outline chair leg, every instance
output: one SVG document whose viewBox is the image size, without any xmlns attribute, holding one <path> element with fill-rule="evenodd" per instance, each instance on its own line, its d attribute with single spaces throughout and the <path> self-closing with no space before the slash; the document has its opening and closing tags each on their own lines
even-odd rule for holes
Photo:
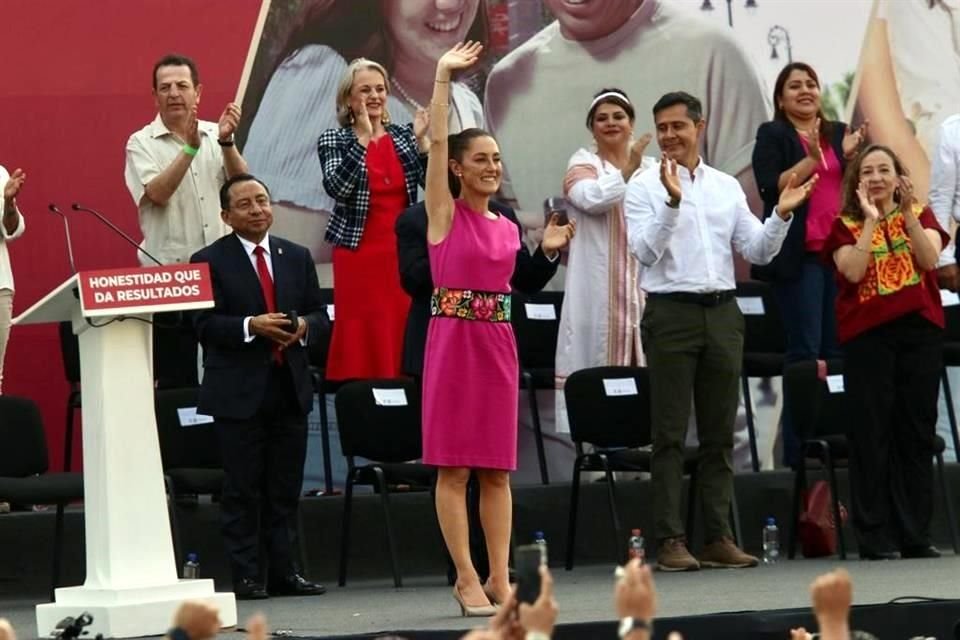
<svg viewBox="0 0 960 640">
<path fill-rule="evenodd" d="M 952 494 L 945 475 L 943 456 L 938 453 L 935 457 L 937 466 L 937 470 L 940 482 L 950 533 L 952 546 L 955 554 L 960 554 L 960 540 L 958 540 L 957 522 L 954 509 Z"/>
<path fill-rule="evenodd" d="M 952 391 L 950 387 L 947 368 L 943 367 L 941 373 L 942 386 L 949 424 L 951 429 L 951 433 L 956 461 L 960 463 L 960 432 L 958 432 L 957 418 L 954 407 L 952 395 Z"/>
<path fill-rule="evenodd" d="M 346 484 L 344 494 L 344 508 L 341 526 L 340 557 L 340 565 L 339 570 L 338 585 L 342 587 L 346 584 L 347 563 L 349 554 L 350 544 L 350 524 L 352 505 L 353 486 L 355 479 L 355 470 L 351 468 L 347 475 Z"/>
<path fill-rule="evenodd" d="M 795 479 L 792 499 L 791 526 L 789 535 L 788 556 L 791 560 L 795 558 L 796 547 L 796 543 L 799 536 L 799 519 L 801 507 L 801 500 L 803 493 L 806 489 L 806 461 L 805 452 L 802 451 L 795 474 Z"/>
<path fill-rule="evenodd" d="M 752 470 L 759 473 L 760 467 L 754 417 L 752 409 L 752 400 L 749 385 L 749 379 L 744 372 L 741 377 L 744 404 L 745 408 L 749 441 L 750 446 Z"/>
<path fill-rule="evenodd" d="M 65 512 L 65 504 L 61 503 L 57 505 L 55 525 L 54 552 L 52 571 L 52 583 L 50 593 L 50 601 L 55 603 L 55 590 L 60 584 L 63 547 L 63 535 Z"/>
<path fill-rule="evenodd" d="M 318 385 L 318 394 L 319 400 L 318 404 L 319 412 L 321 436 L 322 456 L 322 460 L 324 476 L 324 487 L 326 495 L 332 495 L 333 491 L 332 468 L 330 447 L 329 424 L 326 402 L 326 395 L 323 388 L 323 380 Z"/>
<path fill-rule="evenodd" d="M 396 542 L 393 531 L 389 502 L 389 491 L 383 470 L 379 467 L 373 467 L 373 472 L 375 476 L 378 490 L 380 494 L 384 518 L 388 548 L 390 556 L 394 582 L 394 586 L 398 589 L 402 587 L 402 580 L 397 551 Z"/>
<path fill-rule="evenodd" d="M 843 530 L 843 525 L 839 506 L 840 502 L 839 493 L 839 486 L 836 477 L 836 471 L 831 452 L 827 449 L 824 453 L 824 459 L 828 471 L 832 497 L 832 506 L 839 553 L 840 559 L 845 560 L 846 556 L 845 540 Z"/>
<path fill-rule="evenodd" d="M 572 477 L 570 500 L 568 515 L 568 527 L 565 570 L 569 571 L 573 569 L 574 561 L 575 539 L 577 527 L 577 520 L 580 485 L 580 478 L 583 462 L 583 457 L 579 455 L 575 461 Z"/>
<path fill-rule="evenodd" d="M 626 553 L 621 534 L 621 527 L 617 505 L 614 476 L 610 468 L 607 456 L 603 454 L 598 454 L 598 457 L 603 467 L 605 475 L 608 492 L 608 499 L 613 531 L 615 556 L 615 560 L 621 564 L 625 564 L 626 560 Z"/>
<path fill-rule="evenodd" d="M 689 476 L 686 522 L 685 532 L 688 546 L 692 545 L 696 518 L 697 476 L 696 469 Z"/>
<path fill-rule="evenodd" d="M 532 377 L 529 373 L 524 372 L 524 382 L 528 392 L 528 396 L 533 426 L 538 457 L 539 466 L 542 484 L 549 484 L 549 478 L 545 454 L 544 442 L 538 404 L 536 394 L 536 389 Z"/>
<path fill-rule="evenodd" d="M 72 460 L 74 424 L 75 415 L 74 398 L 78 391 L 71 390 L 68 396 L 66 407 L 66 422 L 64 436 L 64 449 L 63 468 L 64 472 L 71 472 Z"/>
</svg>

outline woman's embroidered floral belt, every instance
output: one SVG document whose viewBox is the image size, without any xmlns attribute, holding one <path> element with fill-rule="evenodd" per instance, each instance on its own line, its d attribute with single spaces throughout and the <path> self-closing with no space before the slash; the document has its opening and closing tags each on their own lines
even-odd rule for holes
<svg viewBox="0 0 960 640">
<path fill-rule="evenodd" d="M 440 287 L 434 289 L 431 299 L 431 315 L 435 316 L 492 322 L 509 322 L 511 318 L 511 295 L 504 293 Z"/>
</svg>

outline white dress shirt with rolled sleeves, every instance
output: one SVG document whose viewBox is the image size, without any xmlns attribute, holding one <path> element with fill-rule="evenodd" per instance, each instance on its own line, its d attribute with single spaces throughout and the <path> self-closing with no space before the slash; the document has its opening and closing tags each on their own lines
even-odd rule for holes
<svg viewBox="0 0 960 640">
<path fill-rule="evenodd" d="M 633 177 L 626 188 L 625 213 L 630 248 L 642 265 L 641 288 L 650 293 L 682 292 L 703 293 L 732 290 L 736 287 L 732 248 L 753 264 L 767 264 L 777 255 L 793 219 L 785 220 L 772 214 L 763 224 L 748 208 L 744 192 L 736 179 L 705 164 L 701 159 L 692 173 L 679 166 L 682 200 L 677 210 L 666 205 L 669 196 L 660 181 L 659 164 Z"/>
<path fill-rule="evenodd" d="M 931 178 L 929 204 L 942 228 L 949 232 L 951 228 L 951 219 L 960 221 L 960 114 L 948 117 L 940 127 L 937 145 L 932 160 Z M 937 267 L 955 264 L 954 247 L 952 243 L 943 248 Z"/>
<path fill-rule="evenodd" d="M 7 289 L 14 291 L 14 280 L 7 246 L 7 242 L 15 239 L 21 236 L 25 230 L 25 223 L 23 215 L 17 210 L 18 223 L 12 234 L 8 233 L 5 227 L 0 222 L 0 290 Z M 9 177 L 7 170 L 0 165 L 0 193 L 3 190 Z M 0 216 L 2 216 L 3 203 L 0 200 Z"/>
</svg>

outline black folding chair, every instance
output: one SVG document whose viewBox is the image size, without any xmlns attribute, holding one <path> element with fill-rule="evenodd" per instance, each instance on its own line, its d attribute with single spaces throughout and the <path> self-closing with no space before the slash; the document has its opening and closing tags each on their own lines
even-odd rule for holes
<svg viewBox="0 0 960 640">
<path fill-rule="evenodd" d="M 950 426 L 956 460 L 960 463 L 960 434 L 953 402 L 953 396 L 947 373 L 947 367 L 960 367 L 960 306 L 953 305 L 944 307 L 946 324 L 943 339 L 943 369 L 941 376 L 943 394 Z"/>
<path fill-rule="evenodd" d="M 402 578 L 389 504 L 390 485 L 404 484 L 414 489 L 431 490 L 435 482 L 435 468 L 414 462 L 422 456 L 420 394 L 413 381 L 405 379 L 386 379 L 346 382 L 337 390 L 335 403 L 341 446 L 348 464 L 344 501 L 340 550 L 339 586 L 345 586 L 350 544 L 351 511 L 354 485 L 371 485 L 380 496 L 395 587 L 402 587 Z M 369 464 L 357 466 L 355 456 L 369 459 Z"/>
<path fill-rule="evenodd" d="M 65 417 L 63 470 L 69 472 L 72 465 L 74 434 L 74 422 L 76 411 L 81 410 L 80 365 L 79 344 L 77 336 L 73 333 L 72 322 L 59 322 L 59 335 L 62 361 L 66 380 L 70 386 L 66 402 Z"/>
<path fill-rule="evenodd" d="M 335 392 L 339 384 L 326 380 L 326 366 L 335 317 L 334 292 L 333 288 L 321 289 L 321 300 L 330 319 L 330 330 L 315 340 L 311 340 L 308 345 L 308 353 L 311 364 L 311 371 L 314 391 L 318 396 L 319 417 L 321 434 L 322 460 L 324 475 L 324 490 L 323 495 L 333 495 L 340 493 L 334 489 L 332 474 L 332 468 L 329 431 L 329 420 L 326 402 L 326 396 Z"/>
<path fill-rule="evenodd" d="M 198 402 L 198 388 L 193 388 L 156 390 L 155 405 L 159 443 L 167 493 L 175 557 L 180 558 L 181 544 L 180 528 L 177 510 L 177 498 L 183 496 L 211 495 L 217 497 L 221 495 L 224 478 L 219 440 L 213 422 L 200 422 L 192 423 L 190 419 L 181 419 L 180 411 L 195 412 Z"/>
<path fill-rule="evenodd" d="M 41 415 L 35 403 L 30 399 L 0 395 L 0 441 L 3 445 L 0 449 L 0 499 L 21 505 L 56 504 L 56 511 L 51 596 L 52 601 L 55 588 L 59 585 L 63 551 L 64 509 L 68 503 L 84 499 L 83 480 L 81 473 L 48 473 L 48 449 Z"/>
<path fill-rule="evenodd" d="M 837 546 L 841 560 L 846 558 L 846 547 L 843 533 L 836 468 L 849 466 L 849 446 L 846 433 L 849 424 L 857 420 L 857 415 L 844 392 L 838 391 L 839 387 L 830 388 L 829 376 L 843 376 L 843 364 L 840 359 L 826 361 L 826 378 L 820 379 L 817 361 L 796 362 L 786 366 L 784 373 L 784 393 L 791 393 L 789 407 L 793 422 L 802 441 L 802 455 L 795 470 L 795 482 L 792 501 L 792 523 L 788 553 L 790 560 L 795 557 L 802 497 L 807 487 L 807 459 L 818 460 L 826 470 L 831 492 L 833 517 L 836 524 Z M 944 472 L 943 457 L 945 442 L 940 436 L 934 436 L 934 454 L 954 551 L 960 553 L 956 521 L 950 489 Z"/>
<path fill-rule="evenodd" d="M 741 382 L 746 415 L 753 471 L 758 472 L 760 468 L 755 422 L 748 378 L 762 378 L 777 377 L 782 375 L 785 357 L 785 333 L 778 305 L 771 286 L 766 283 L 754 281 L 737 282 L 736 294 L 743 313 L 745 322 L 744 347 Z"/>
<path fill-rule="evenodd" d="M 569 512 L 566 563 L 566 570 L 573 569 L 581 472 L 586 471 L 602 471 L 605 475 L 616 562 L 625 562 L 624 539 L 616 503 L 614 471 L 650 472 L 652 452 L 649 373 L 647 368 L 609 366 L 579 370 L 568 377 L 564 389 L 571 435 L 578 454 L 574 463 Z M 696 508 L 697 449 L 687 448 L 684 452 L 684 475 L 689 476 L 686 527 L 687 539 L 692 539 Z M 735 492 L 730 505 L 735 538 L 741 539 Z M 592 451 L 586 452 L 585 445 L 592 445 Z"/>
<path fill-rule="evenodd" d="M 529 296 L 513 295 L 512 320 L 517 339 L 520 368 L 520 386 L 527 391 L 534 431 L 542 484 L 550 484 L 545 452 L 542 428 L 536 394 L 537 389 L 555 389 L 555 361 L 560 314 L 563 301 L 563 292 L 544 291 Z"/>
</svg>

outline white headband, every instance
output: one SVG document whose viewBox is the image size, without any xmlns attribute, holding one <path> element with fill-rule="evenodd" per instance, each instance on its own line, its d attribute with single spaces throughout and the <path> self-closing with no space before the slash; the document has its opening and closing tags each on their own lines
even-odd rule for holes
<svg viewBox="0 0 960 640">
<path fill-rule="evenodd" d="M 596 104 L 605 98 L 614 97 L 620 98 L 622 100 L 627 104 L 632 106 L 628 98 L 623 93 L 616 91 L 609 91 L 601 94 L 594 98 L 589 107 L 588 111 L 593 109 Z"/>
</svg>

